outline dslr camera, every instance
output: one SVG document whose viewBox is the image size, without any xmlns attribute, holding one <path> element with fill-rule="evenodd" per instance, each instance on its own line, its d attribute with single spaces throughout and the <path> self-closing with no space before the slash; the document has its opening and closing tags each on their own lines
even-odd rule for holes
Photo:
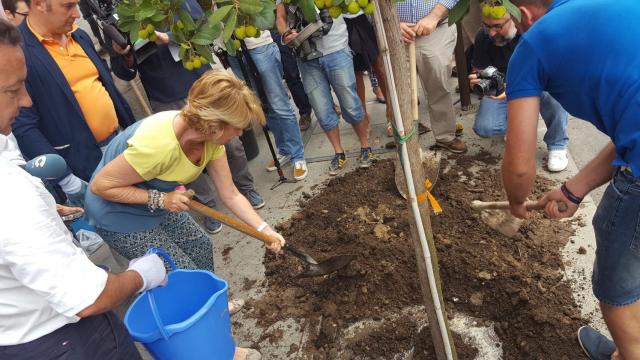
<svg viewBox="0 0 640 360">
<path fill-rule="evenodd" d="M 289 30 L 283 34 L 283 40 L 290 31 L 294 30 L 298 32 L 298 36 L 292 40 L 284 44 L 295 49 L 297 55 L 304 61 L 309 61 L 323 56 L 323 53 L 317 49 L 316 41 L 329 32 L 333 24 L 333 20 L 329 14 L 328 9 L 322 9 L 316 16 L 316 21 L 311 23 L 305 21 L 301 10 L 296 6 L 288 6 L 288 14 Z"/>
<path fill-rule="evenodd" d="M 478 78 L 480 81 L 472 87 L 473 92 L 481 96 L 496 96 L 503 93 L 505 90 L 505 77 L 496 67 L 490 66 L 482 70 L 477 73 Z"/>
</svg>

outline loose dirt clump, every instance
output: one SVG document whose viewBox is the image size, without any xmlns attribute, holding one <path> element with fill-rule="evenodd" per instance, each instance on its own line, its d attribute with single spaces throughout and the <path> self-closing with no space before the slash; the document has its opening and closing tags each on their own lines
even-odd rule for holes
<svg viewBox="0 0 640 360">
<path fill-rule="evenodd" d="M 382 161 L 371 167 L 329 180 L 319 193 L 310 195 L 301 205 L 301 210 L 278 228 L 288 241 L 320 260 L 339 254 L 356 254 L 356 258 L 348 267 L 337 273 L 320 278 L 298 278 L 304 267 L 293 257 L 268 255 L 265 260 L 267 282 L 265 296 L 247 304 L 249 315 L 265 328 L 279 321 L 291 318 L 307 321 L 307 341 L 300 352 L 313 359 L 402 359 L 412 352 L 414 359 L 435 359 L 424 312 L 422 295 L 417 279 L 415 251 L 409 236 L 409 216 L 405 202 L 395 190 L 392 161 Z M 433 192 L 445 211 L 432 219 L 447 310 L 449 314 L 462 313 L 488 325 L 493 324 L 502 344 L 503 359 L 574 359 L 580 350 L 574 339 L 575 330 L 583 323 L 568 284 L 564 279 L 560 251 L 573 232 L 569 224 L 545 219 L 539 214 L 533 214 L 514 238 L 507 238 L 484 225 L 468 205 L 474 199 L 499 200 L 504 198 L 496 159 L 483 152 L 475 156 L 462 156 L 443 161 L 441 175 Z M 478 352 L 456 335 L 456 347 L 460 359 L 473 359 Z M 536 183 L 536 197 L 554 185 L 550 180 L 542 179 Z"/>
</svg>

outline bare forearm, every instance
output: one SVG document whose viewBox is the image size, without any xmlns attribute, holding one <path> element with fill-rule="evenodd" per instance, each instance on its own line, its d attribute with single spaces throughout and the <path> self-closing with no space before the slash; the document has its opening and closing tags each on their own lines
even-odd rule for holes
<svg viewBox="0 0 640 360">
<path fill-rule="evenodd" d="M 108 179 L 102 179 L 96 178 L 91 184 L 91 191 L 95 194 L 105 199 L 113 202 L 131 204 L 148 204 L 148 191 L 135 186 L 112 187 L 108 185 Z"/>
<path fill-rule="evenodd" d="M 80 318 L 96 315 L 110 310 L 121 304 L 141 289 L 143 285 L 143 281 L 140 275 L 134 271 L 127 271 L 122 273 L 116 274 L 109 273 L 108 276 L 106 286 L 94 303 L 77 314 Z"/>
<path fill-rule="evenodd" d="M 286 10 L 283 4 L 278 4 L 276 10 L 276 27 L 278 32 L 282 35 L 287 29 L 286 14 Z"/>
<path fill-rule="evenodd" d="M 264 221 L 253 208 L 247 199 L 235 189 L 233 191 L 229 191 L 229 194 L 221 194 L 220 197 L 225 206 L 244 222 L 252 227 L 256 228 Z"/>
<path fill-rule="evenodd" d="M 449 10 L 443 5 L 439 3 L 438 3 L 427 16 L 431 16 L 439 20 L 440 20 L 448 16 L 448 14 Z"/>
<path fill-rule="evenodd" d="M 610 142 L 600 151 L 601 152 L 573 177 L 567 181 L 566 185 L 571 192 L 580 197 L 583 197 L 591 191 L 607 182 L 611 177 L 616 168 L 611 165 L 616 156 L 614 144 Z"/>
</svg>

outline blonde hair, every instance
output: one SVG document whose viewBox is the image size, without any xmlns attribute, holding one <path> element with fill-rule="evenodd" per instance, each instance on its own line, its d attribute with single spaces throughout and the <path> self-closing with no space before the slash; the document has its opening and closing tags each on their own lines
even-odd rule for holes
<svg viewBox="0 0 640 360">
<path fill-rule="evenodd" d="M 189 92 L 186 106 L 182 109 L 181 114 L 189 127 L 205 135 L 211 135 L 221 130 L 226 123 L 238 129 L 246 129 L 252 122 L 256 121 L 263 125 L 265 121 L 265 116 L 260 102 L 254 93 L 242 81 L 225 71 L 207 71 L 194 83 Z"/>
</svg>

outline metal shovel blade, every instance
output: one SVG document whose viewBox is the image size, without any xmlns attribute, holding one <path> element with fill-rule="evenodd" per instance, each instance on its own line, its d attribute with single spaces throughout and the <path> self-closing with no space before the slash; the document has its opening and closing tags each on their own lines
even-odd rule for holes
<svg viewBox="0 0 640 360">
<path fill-rule="evenodd" d="M 441 152 L 437 151 L 430 151 L 426 152 L 420 149 L 420 154 L 425 175 L 431 182 L 434 187 L 438 177 L 441 158 Z M 395 181 L 396 187 L 401 196 L 406 199 L 407 197 L 407 187 L 403 170 L 398 156 L 395 162 Z"/>
<path fill-rule="evenodd" d="M 294 247 L 287 242 L 283 248 L 286 252 L 298 258 L 304 262 L 305 266 L 305 271 L 298 276 L 303 277 L 309 277 L 326 275 L 336 271 L 348 265 L 355 257 L 354 255 L 340 255 L 328 258 L 320 263 L 306 253 Z"/>
<path fill-rule="evenodd" d="M 310 277 L 321 276 L 329 274 L 339 270 L 347 266 L 355 257 L 354 255 L 339 255 L 337 256 L 331 257 L 323 261 L 318 264 L 307 263 L 306 271 L 299 275 L 301 277 Z"/>
</svg>

